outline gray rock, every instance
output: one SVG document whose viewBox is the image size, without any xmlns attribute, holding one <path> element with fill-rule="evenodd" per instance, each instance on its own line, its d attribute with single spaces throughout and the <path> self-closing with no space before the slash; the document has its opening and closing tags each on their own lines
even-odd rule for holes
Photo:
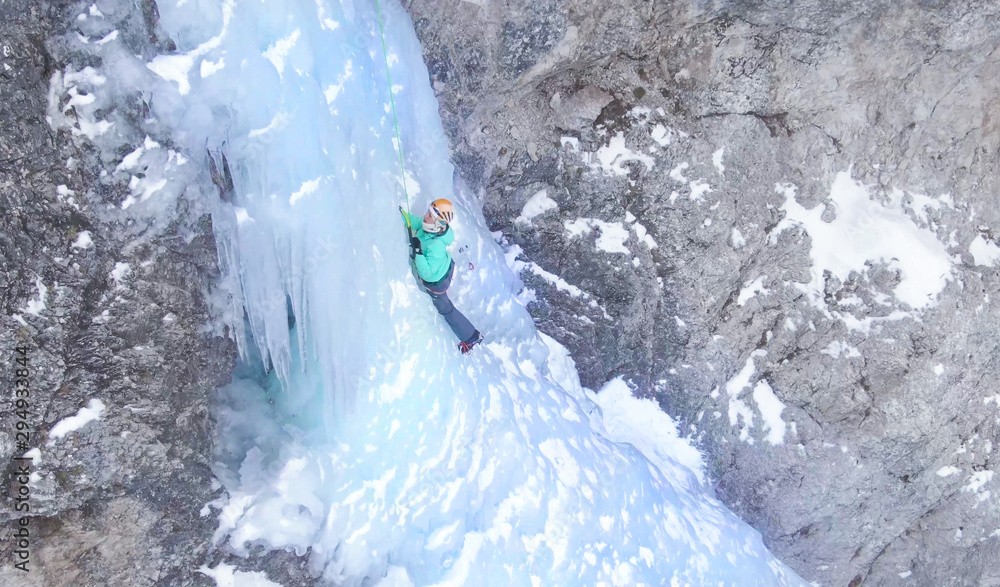
<svg viewBox="0 0 1000 587">
<path fill-rule="evenodd" d="M 29 449 L 39 449 L 40 459 L 34 462 L 28 513 L 15 509 L 20 488 L 13 466 L 5 470 L 4 506 L 0 510 L 0 533 L 9 538 L 25 513 L 30 535 L 30 573 L 15 569 L 14 542 L 0 542 L 0 583 L 5 585 L 86 586 L 125 585 L 205 585 L 211 582 L 195 570 L 207 560 L 215 519 L 199 515 L 203 505 L 217 496 L 209 463 L 212 447 L 210 392 L 229 378 L 236 354 L 231 341 L 203 330 L 210 319 L 206 298 L 208 282 L 217 275 L 215 247 L 209 220 L 198 205 L 182 197 L 168 229 L 154 232 L 109 219 L 104 209 L 119 202 L 127 187 L 100 175 L 107 165 L 93 145 L 64 131 L 55 132 L 45 119 L 52 73 L 81 56 L 64 53 L 58 39 L 79 11 L 68 5 L 17 1 L 0 3 L 0 36 L 3 46 L 0 67 L 0 270 L 3 280 L 0 379 L 14 383 L 18 345 L 26 348 L 30 395 L 25 417 L 7 408 L 0 413 L 0 456 L 6 464 Z M 118 23 L 122 35 L 133 40 L 136 52 L 149 52 L 156 35 L 150 4 L 142 3 Z M 53 434 L 55 425 L 88 406 L 93 398 L 105 406 L 100 418 L 62 436 Z M 14 436 L 19 421 L 26 421 L 28 440 Z"/>
<path fill-rule="evenodd" d="M 703 446 L 719 497 L 763 532 L 768 546 L 806 579 L 832 585 L 903 584 L 940 585 L 997 585 L 998 520 L 993 453 L 998 437 L 996 392 L 1000 277 L 995 267 L 976 266 L 968 247 L 979 234 L 995 243 L 1000 213 L 995 201 L 1000 133 L 992 116 L 1000 90 L 995 3 L 858 2 L 611 4 L 578 0 L 537 9 L 521 1 L 485 8 L 473 19 L 433 2 L 409 3 L 427 57 L 474 42 L 483 55 L 503 53 L 503 13 L 546 27 L 562 12 L 566 33 L 527 69 L 494 60 L 475 81 L 455 78 L 436 88 L 462 180 L 483 193 L 486 219 L 531 260 L 586 292 L 586 297 L 572 297 L 530 273 L 522 276 L 540 299 L 528 307 L 541 328 L 571 349 L 585 385 L 596 388 L 615 375 L 627 377 L 638 395 L 653 395 Z M 915 225 L 933 233 L 957 262 L 935 305 L 911 318 L 893 320 L 893 312 L 910 310 L 892 295 L 902 276 L 891 263 L 873 262 L 841 280 L 829 274 L 823 281 L 823 303 L 831 310 L 876 324 L 867 334 L 816 309 L 796 286 L 810 282 L 812 235 L 800 228 L 776 232 L 784 201 L 775 184 L 795 183 L 800 206 L 821 207 L 823 223 L 838 217 L 829 192 L 836 173 L 849 170 L 882 204 L 904 210 Z M 752 387 L 764 381 L 784 404 L 785 442 L 770 445 Z M 581 218 L 619 224 L 628 229 L 627 254 L 598 249 L 599 227 L 572 237 L 564 224 Z M 730 425 L 727 385 L 751 359 L 754 370 L 749 386 L 736 394 L 755 423 Z M 527 199 L 543 187 L 560 206 L 526 225 L 513 223 Z M 906 195 L 893 204 L 893 188 L 936 198 L 949 193 L 955 204 L 923 209 Z M 474 132 L 501 123 L 527 130 L 518 142 Z M 756 280 L 768 292 L 742 299 L 743 289 Z M 633 153 L 614 161 L 612 140 Z M 714 167 L 713 156 L 723 146 L 724 172 Z M 538 145 L 537 160 L 522 150 L 529 140 Z M 474 100 L 476 108 L 461 113 L 458 100 Z M 649 248 L 631 216 L 657 244 Z"/>
<path fill-rule="evenodd" d="M 614 98 L 606 92 L 593 86 L 588 86 L 573 94 L 563 102 L 557 100 L 557 105 L 552 107 L 555 111 L 549 122 L 552 126 L 560 129 L 581 131 L 592 125 L 604 109 Z"/>
<path fill-rule="evenodd" d="M 557 92 L 550 97 L 549 105 L 551 109 L 559 111 L 561 104 L 561 96 L 560 92 Z"/>
</svg>

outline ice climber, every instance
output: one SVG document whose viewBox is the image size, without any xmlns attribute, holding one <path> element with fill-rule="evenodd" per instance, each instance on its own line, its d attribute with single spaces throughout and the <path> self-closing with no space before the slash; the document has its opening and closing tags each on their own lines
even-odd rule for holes
<svg viewBox="0 0 1000 587">
<path fill-rule="evenodd" d="M 474 346 L 483 340 L 482 335 L 453 304 L 446 293 L 454 277 L 455 265 L 446 247 L 454 242 L 454 233 L 449 226 L 454 216 L 454 207 L 450 201 L 442 198 L 433 201 L 423 217 L 410 214 L 401 207 L 400 210 L 410 229 L 410 255 L 419 276 L 436 309 L 444 318 L 460 341 L 458 347 L 463 354 L 468 354 Z"/>
</svg>

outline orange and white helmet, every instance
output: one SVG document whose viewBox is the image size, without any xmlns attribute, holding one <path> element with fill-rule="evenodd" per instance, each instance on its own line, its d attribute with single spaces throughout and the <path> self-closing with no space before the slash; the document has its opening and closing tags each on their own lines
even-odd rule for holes
<svg viewBox="0 0 1000 587">
<path fill-rule="evenodd" d="M 439 222 L 446 224 L 450 224 L 453 219 L 455 214 L 453 205 L 449 200 L 442 198 L 433 201 L 430 205 L 429 210 L 434 218 Z"/>
</svg>

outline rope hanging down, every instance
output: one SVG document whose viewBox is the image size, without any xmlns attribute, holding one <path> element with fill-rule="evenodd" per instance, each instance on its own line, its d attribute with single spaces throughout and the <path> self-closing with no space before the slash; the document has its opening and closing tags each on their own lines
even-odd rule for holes
<svg viewBox="0 0 1000 587">
<path fill-rule="evenodd" d="M 384 30 L 380 5 L 379 0 L 376 0 L 380 32 L 386 69 L 390 101 L 392 111 L 395 130 L 397 151 L 399 155 L 399 159 L 404 195 L 406 202 L 406 209 L 408 212 L 410 208 L 406 186 L 406 181 L 403 152 L 393 94 L 393 87 L 391 81 L 386 44 L 384 36 Z M 408 229 L 412 229 L 408 215 L 403 215 Z"/>
</svg>

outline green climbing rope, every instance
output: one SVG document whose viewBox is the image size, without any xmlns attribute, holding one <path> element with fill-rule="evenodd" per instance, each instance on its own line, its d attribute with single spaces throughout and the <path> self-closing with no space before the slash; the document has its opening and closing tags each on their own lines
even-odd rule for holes
<svg viewBox="0 0 1000 587">
<path fill-rule="evenodd" d="M 410 208 L 406 186 L 406 181 L 403 152 L 403 147 L 400 134 L 394 101 L 387 51 L 384 35 L 384 30 L 380 5 L 379 0 L 376 1 L 381 39 L 383 48 L 389 91 L 390 102 L 392 111 L 396 137 L 397 149 L 402 176 L 402 181 L 407 212 Z M 408 229 L 413 230 L 407 213 L 404 218 Z"/>
</svg>

